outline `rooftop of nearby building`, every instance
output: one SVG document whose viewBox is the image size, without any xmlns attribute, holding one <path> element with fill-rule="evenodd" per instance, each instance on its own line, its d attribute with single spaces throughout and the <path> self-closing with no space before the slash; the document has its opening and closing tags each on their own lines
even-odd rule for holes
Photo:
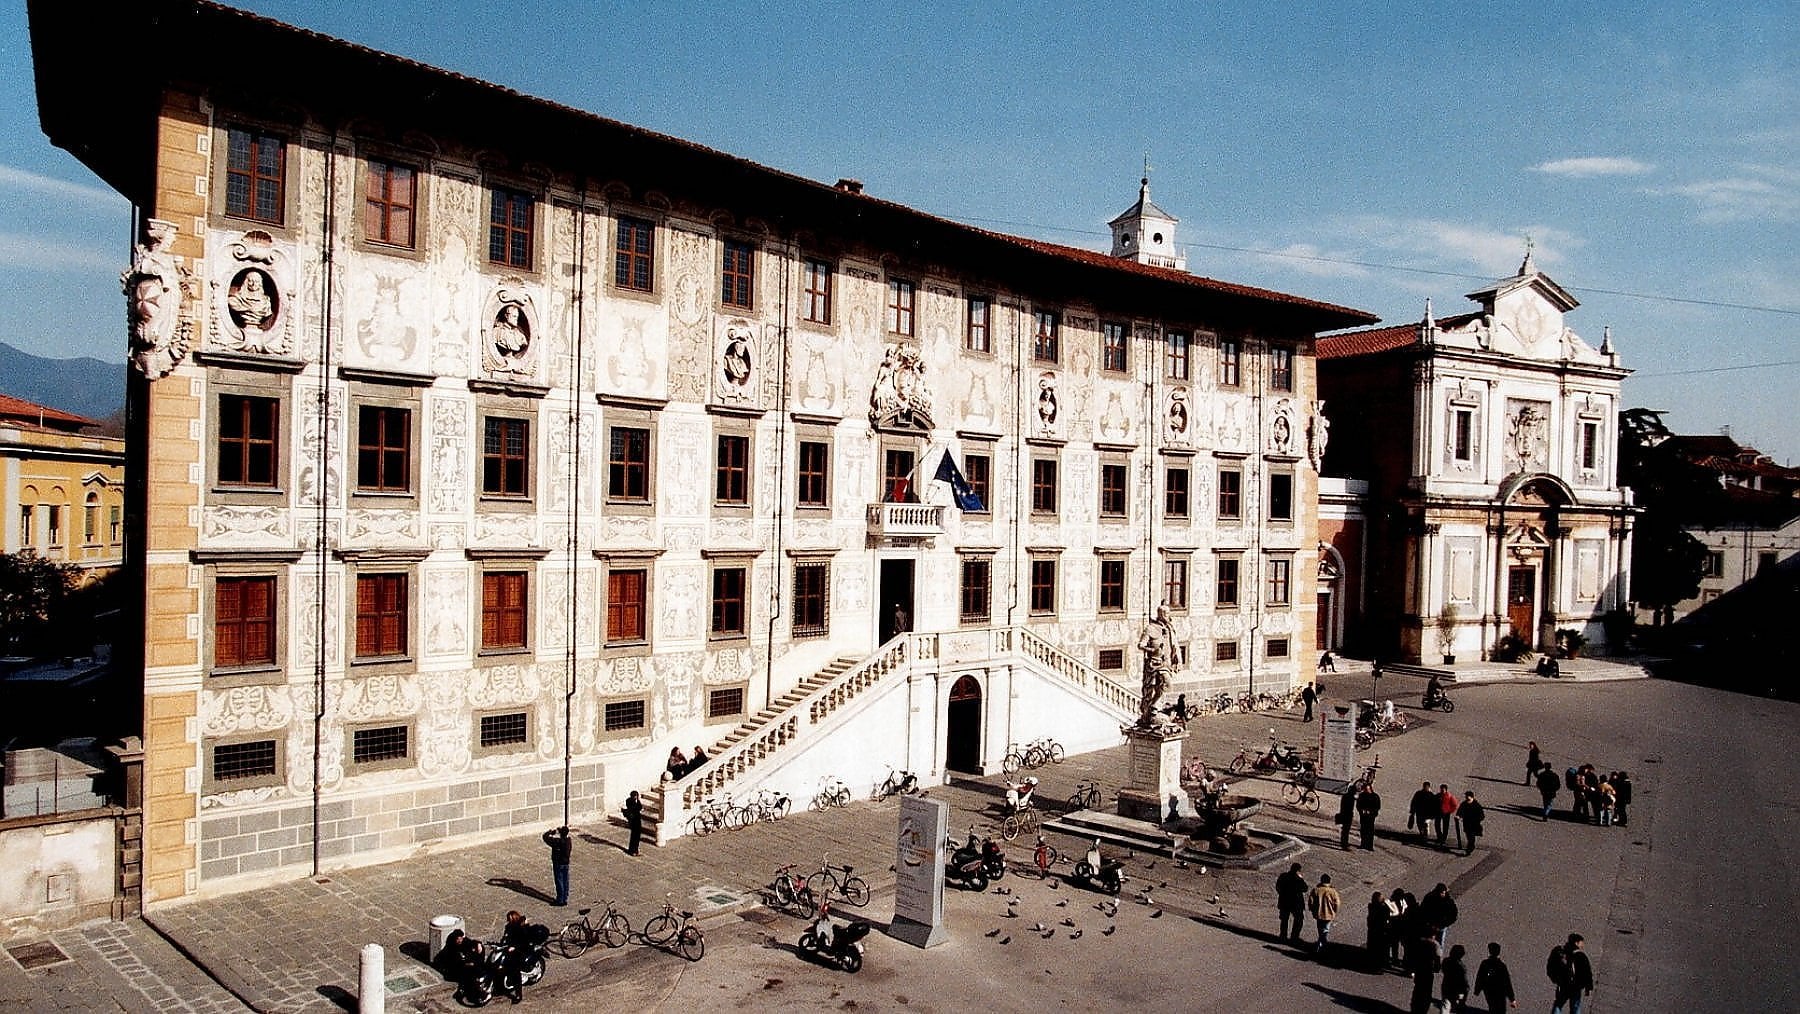
<svg viewBox="0 0 1800 1014">
<path fill-rule="evenodd" d="M 331 75 L 265 74 L 255 78 L 259 101 L 299 104 L 324 123 L 357 120 L 377 130 L 387 110 L 406 119 L 404 127 L 462 140 L 472 147 L 507 153 L 518 162 L 595 170 L 597 188 L 619 183 L 638 194 L 654 191 L 764 219 L 778 235 L 806 231 L 893 247 L 898 239 L 919 268 L 940 264 L 975 269 L 1029 291 L 1097 293 L 1161 315 L 1309 334 L 1376 322 L 1372 313 L 1291 294 L 1212 279 L 1093 252 L 974 228 L 863 193 L 860 187 L 820 183 L 689 142 L 205 0 L 145 0 L 98 19 L 58 0 L 28 0 L 40 120 L 46 134 L 139 206 L 153 206 L 154 167 L 143 153 L 154 150 L 155 104 L 162 89 L 243 94 L 242 67 L 218 53 L 255 53 L 263 67 L 331 66 Z M 589 167 L 571 163 L 586 152 L 604 153 L 604 162 Z M 92 94 L 115 96 L 107 103 L 91 103 Z M 381 108 L 371 108 L 371 95 L 383 96 Z"/>
<path fill-rule="evenodd" d="M 0 425 L 4 425 L 58 432 L 75 433 L 102 425 L 99 421 L 0 393 Z"/>
</svg>

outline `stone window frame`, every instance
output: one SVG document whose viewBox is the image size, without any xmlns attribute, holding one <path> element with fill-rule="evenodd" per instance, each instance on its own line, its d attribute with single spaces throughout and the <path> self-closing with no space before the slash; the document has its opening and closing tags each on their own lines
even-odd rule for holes
<svg viewBox="0 0 1800 1014">
<path fill-rule="evenodd" d="M 1179 464 L 1173 463 L 1165 464 L 1164 477 L 1163 518 L 1172 519 L 1187 521 L 1192 519 L 1192 469 L 1184 460 Z M 1176 485 L 1172 480 L 1178 473 L 1181 477 L 1179 493 L 1180 501 L 1180 511 L 1175 510 Z"/>
<path fill-rule="evenodd" d="M 1268 342 L 1265 347 L 1269 368 L 1269 389 L 1275 392 L 1290 393 L 1295 390 L 1298 379 L 1298 356 L 1294 345 L 1286 342 Z"/>
<path fill-rule="evenodd" d="M 1167 330 L 1164 336 L 1164 368 L 1163 372 L 1165 379 L 1184 382 L 1189 381 L 1193 372 L 1192 365 L 1193 352 L 1195 345 L 1192 334 L 1184 330 Z"/>
<path fill-rule="evenodd" d="M 538 598 L 541 590 L 538 574 L 540 560 L 547 555 L 547 550 L 532 550 L 527 552 L 477 551 L 470 558 L 476 562 L 476 593 L 473 597 L 471 625 L 475 647 L 475 665 L 480 666 L 528 661 L 534 658 L 539 643 L 538 626 L 540 615 Z M 524 646 L 488 647 L 483 644 L 485 580 L 489 574 L 519 573 L 524 575 L 525 588 Z"/>
<path fill-rule="evenodd" d="M 1096 517 L 1103 523 L 1120 524 L 1129 523 L 1131 518 L 1131 451 L 1102 448 L 1098 455 L 1096 482 Z M 1108 482 L 1109 470 L 1116 470 L 1116 476 L 1120 480 L 1117 489 L 1109 489 Z M 1109 494 L 1117 497 L 1116 509 L 1107 502 Z"/>
<path fill-rule="evenodd" d="M 1294 471 L 1286 468 L 1271 468 L 1267 474 L 1267 521 L 1275 525 L 1286 526 L 1296 522 L 1298 510 L 1297 494 L 1298 488 L 1298 478 Z M 1286 512 L 1283 516 L 1276 513 L 1280 500 L 1277 494 L 1278 482 L 1284 481 L 1287 487 L 1286 502 Z"/>
<path fill-rule="evenodd" d="M 1264 647 L 1264 661 L 1272 661 L 1293 658 L 1292 643 L 1288 635 L 1266 637 Z"/>
<path fill-rule="evenodd" d="M 1240 339 L 1220 336 L 1217 345 L 1216 367 L 1217 371 L 1217 386 L 1223 388 L 1242 388 L 1242 363 L 1245 343 Z"/>
<path fill-rule="evenodd" d="M 423 387 L 411 384 L 381 384 L 352 381 L 348 393 L 350 410 L 347 414 L 347 428 L 351 431 L 346 440 L 346 453 L 351 459 L 346 470 L 354 479 L 348 483 L 350 506 L 368 509 L 418 508 L 422 483 L 421 444 L 423 429 Z M 362 432 L 361 411 L 364 406 L 403 410 L 409 413 L 407 487 L 406 491 L 364 490 L 360 483 Z"/>
<path fill-rule="evenodd" d="M 601 644 L 608 657 L 635 656 L 644 657 L 652 654 L 656 634 L 654 613 L 656 578 L 656 564 L 661 551 L 615 552 L 596 550 L 595 554 L 601 563 L 598 587 Z M 643 629 L 640 637 L 614 639 L 611 629 L 612 576 L 616 572 L 642 571 L 643 575 L 642 605 L 643 613 Z"/>
<path fill-rule="evenodd" d="M 204 615 L 202 648 L 207 665 L 205 683 L 208 688 L 227 689 L 244 686 L 281 686 L 287 683 L 289 638 L 289 568 L 285 561 L 217 559 L 205 562 L 203 602 Z M 272 613 L 273 663 L 224 667 L 216 666 L 217 586 L 219 579 L 272 579 L 274 583 Z"/>
<path fill-rule="evenodd" d="M 1038 308 L 1032 311 L 1031 321 L 1032 329 L 1030 336 L 1030 360 L 1032 364 L 1055 366 L 1061 363 L 1063 319 L 1061 314 L 1055 310 Z"/>
<path fill-rule="evenodd" d="M 807 256 L 800 259 L 800 287 L 803 309 L 800 315 L 800 323 L 805 326 L 823 330 L 832 329 L 836 318 L 835 303 L 838 287 L 836 283 L 837 268 L 829 259 L 815 256 Z M 813 288 L 816 274 L 822 274 L 824 287 L 822 291 Z M 823 317 L 814 316 L 815 306 L 822 301 L 823 305 Z"/>
<path fill-rule="evenodd" d="M 604 743 L 646 736 L 650 730 L 651 702 L 647 692 L 614 696 L 603 699 L 598 703 L 595 733 L 596 741 Z M 609 709 L 616 706 L 635 704 L 640 708 L 640 724 L 608 730 Z"/>
<path fill-rule="evenodd" d="M 743 721 L 749 714 L 749 681 L 745 679 L 728 684 L 708 684 L 703 686 L 703 726 L 709 726 L 736 724 Z M 732 712 L 715 712 L 713 706 L 716 694 L 734 692 L 738 694 L 739 709 Z"/>
<path fill-rule="evenodd" d="M 1096 568 L 1095 602 L 1097 615 L 1123 615 L 1127 607 L 1129 582 L 1129 550 L 1095 548 Z M 1114 598 L 1109 601 L 1109 589 Z M 1109 582 L 1109 576 L 1117 580 Z"/>
<path fill-rule="evenodd" d="M 660 411 L 652 408 L 607 404 L 602 421 L 600 457 L 604 470 L 602 477 L 602 513 L 610 515 L 650 516 L 657 512 L 657 496 Z M 612 441 L 614 429 L 642 430 L 646 432 L 644 496 L 640 498 L 616 496 L 613 491 L 612 474 Z"/>
<path fill-rule="evenodd" d="M 414 768 L 417 764 L 419 748 L 416 719 L 412 716 L 384 718 L 345 724 L 343 728 L 344 746 L 342 757 L 345 775 L 350 776 L 378 772 Z M 404 727 L 407 736 L 406 751 L 402 756 L 363 761 L 355 760 L 356 733 Z"/>
<path fill-rule="evenodd" d="M 286 728 L 275 730 L 253 731 L 205 739 L 205 760 L 201 776 L 200 795 L 216 795 L 245 789 L 278 788 L 286 784 Z M 216 779 L 217 748 L 224 746 L 235 746 L 272 741 L 274 748 L 274 769 L 271 773 L 230 779 Z"/>
<path fill-rule="evenodd" d="M 793 498 L 796 514 L 817 516 L 831 514 L 835 487 L 833 476 L 835 453 L 835 427 L 823 424 L 802 422 L 795 425 L 795 483 Z M 801 447 L 806 444 L 822 445 L 824 449 L 824 465 L 822 474 L 823 494 L 819 502 L 806 502 L 802 500 L 803 451 Z"/>
<path fill-rule="evenodd" d="M 991 549 L 976 550 L 959 548 L 958 581 L 958 627 L 987 627 L 993 624 L 993 591 L 995 551 Z M 972 585 L 970 581 L 970 566 L 985 567 L 985 582 L 979 585 Z M 985 609 L 979 611 L 971 610 L 971 596 L 978 591 Z"/>
<path fill-rule="evenodd" d="M 1095 668 L 1102 672 L 1123 672 L 1125 668 L 1124 660 L 1125 650 L 1123 645 L 1097 647 L 1096 652 Z"/>
<path fill-rule="evenodd" d="M 419 261 L 427 260 L 428 246 L 424 239 L 429 236 L 429 212 L 431 204 L 432 175 L 423 158 L 377 143 L 359 139 L 357 143 L 357 169 L 354 195 L 358 212 L 352 239 L 356 249 L 362 252 Z M 367 227 L 369 169 L 372 163 L 409 169 L 413 172 L 412 240 L 410 244 L 401 245 L 370 237 Z"/>
<path fill-rule="evenodd" d="M 965 479 L 982 504 L 980 511 L 963 511 L 964 516 L 970 515 L 991 517 L 994 512 L 993 493 L 993 470 L 998 441 L 994 436 L 959 431 L 958 435 L 961 441 L 961 465 Z M 978 458 L 982 463 L 979 467 L 971 463 Z"/>
<path fill-rule="evenodd" d="M 986 293 L 971 293 L 966 296 L 964 314 L 965 331 L 962 346 L 963 353 L 990 358 L 993 354 L 994 321 L 998 303 L 991 295 Z M 977 306 L 981 307 L 980 321 L 978 324 L 976 310 Z"/>
<path fill-rule="evenodd" d="M 478 463 L 474 492 L 478 511 L 488 512 L 531 513 L 537 510 L 539 478 L 542 471 L 540 455 L 542 429 L 539 400 L 521 399 L 498 394 L 476 393 L 475 401 L 474 455 Z M 490 418 L 520 420 L 526 422 L 526 490 L 524 495 L 485 492 L 485 482 L 485 455 L 487 424 Z"/>
<path fill-rule="evenodd" d="M 1241 653 L 1239 640 L 1235 639 L 1218 639 L 1214 643 L 1213 661 L 1215 665 L 1224 662 L 1239 662 Z"/>
<path fill-rule="evenodd" d="M 470 734 L 471 756 L 477 758 L 513 754 L 523 754 L 533 752 L 538 744 L 538 723 L 534 705 L 519 704 L 478 710 L 471 715 Z M 521 714 L 525 720 L 525 737 L 523 741 L 484 745 L 482 741 L 482 723 L 484 719 L 495 718 Z"/>
<path fill-rule="evenodd" d="M 1167 604 L 1172 613 L 1187 613 L 1192 607 L 1194 569 L 1192 563 L 1193 551 L 1189 549 L 1162 549 L 1160 590 L 1162 601 Z"/>
<path fill-rule="evenodd" d="M 211 365 L 208 370 L 203 408 L 206 418 L 206 442 L 204 447 L 206 463 L 206 503 L 244 506 L 284 506 L 291 495 L 293 456 L 297 426 L 293 415 L 294 397 L 291 375 L 248 374 Z M 218 480 L 221 396 L 249 397 L 273 400 L 277 403 L 275 430 L 276 459 L 273 486 L 224 485 Z"/>
<path fill-rule="evenodd" d="M 748 315 L 755 315 L 761 287 L 756 284 L 756 274 L 759 267 L 759 246 L 747 238 L 732 233 L 718 237 L 718 286 L 715 291 L 715 299 L 720 312 Z M 736 285 L 746 290 L 744 302 L 737 302 L 728 297 L 736 295 L 727 291 L 732 285 L 735 278 Z M 742 271 L 733 271 L 731 261 L 734 253 L 743 253 L 745 260 Z"/>
<path fill-rule="evenodd" d="M 1214 550 L 1214 573 L 1213 606 L 1215 610 L 1238 610 L 1244 608 L 1244 596 L 1243 591 L 1245 579 L 1244 566 L 1245 554 L 1239 550 Z M 1228 569 L 1230 573 L 1230 597 L 1226 598 Z"/>
<path fill-rule="evenodd" d="M 1029 512 L 1035 516 L 1058 516 L 1060 512 L 1060 454 L 1054 451 L 1047 452 L 1033 451 L 1030 457 L 1030 495 Z M 1040 478 L 1040 466 L 1047 466 L 1047 474 Z M 1047 491 L 1047 495 L 1040 495 Z"/>
<path fill-rule="evenodd" d="M 217 116 L 208 134 L 212 184 L 208 188 L 208 212 L 210 218 L 230 228 L 246 231 L 260 230 L 278 238 L 295 239 L 301 187 L 295 185 L 296 154 L 301 148 L 298 125 L 268 118 L 233 113 Z M 283 153 L 282 212 L 280 221 L 271 222 L 233 213 L 228 210 L 230 135 L 236 129 L 273 137 L 281 141 Z"/>
<path fill-rule="evenodd" d="M 882 503 L 921 503 L 920 488 L 926 480 L 920 473 L 925 456 L 931 449 L 926 435 L 881 431 L 878 436 L 877 465 L 880 470 L 878 481 L 879 496 Z M 888 463 L 889 455 L 898 453 L 909 454 L 913 465 L 904 477 L 890 474 Z M 897 484 L 903 478 L 907 483 L 903 498 L 898 500 L 891 499 Z"/>
<path fill-rule="evenodd" d="M 1227 464 L 1222 462 L 1217 470 L 1214 495 L 1216 518 L 1221 521 L 1242 522 L 1244 518 L 1243 503 L 1243 484 L 1244 470 L 1240 463 Z M 1225 478 L 1228 474 L 1234 476 L 1235 489 L 1228 492 Z M 1227 511 L 1227 496 L 1231 497 L 1232 507 Z"/>
<path fill-rule="evenodd" d="M 751 625 L 751 610 L 755 585 L 755 562 L 760 550 L 739 551 L 702 551 L 708 563 L 707 589 L 708 599 L 707 640 L 711 645 L 725 645 L 748 642 Z M 721 571 L 741 571 L 742 581 L 740 608 L 740 629 L 736 631 L 721 631 L 717 629 L 718 601 L 717 576 Z"/>
<path fill-rule="evenodd" d="M 1100 372 L 1118 375 L 1128 374 L 1130 370 L 1131 327 L 1127 324 L 1116 320 L 1102 320 L 1100 324 Z"/>
<path fill-rule="evenodd" d="M 1724 577 L 1724 569 L 1725 555 L 1723 551 L 1708 549 L 1701 563 L 1700 578 L 1705 579 L 1718 579 Z"/>
<path fill-rule="evenodd" d="M 1287 609 L 1294 605 L 1295 598 L 1296 554 L 1289 552 L 1271 552 L 1265 554 L 1264 562 L 1266 573 L 1262 583 L 1264 588 L 1264 605 L 1273 608 Z"/>
<path fill-rule="evenodd" d="M 1061 549 L 1029 549 L 1027 553 L 1027 611 L 1029 619 L 1034 621 L 1055 620 L 1059 618 L 1060 608 L 1060 573 Z M 1048 575 L 1048 604 L 1041 607 L 1039 603 L 1040 575 Z"/>
<path fill-rule="evenodd" d="M 916 281 L 905 278 L 889 277 L 886 287 L 887 302 L 884 306 L 884 333 L 904 337 L 915 337 L 917 333 L 919 309 L 919 286 Z"/>
<path fill-rule="evenodd" d="M 790 640 L 810 640 L 830 637 L 831 624 L 831 573 L 833 558 L 831 553 L 794 553 L 791 560 L 786 582 L 793 605 L 789 626 Z M 801 624 L 799 576 L 803 568 L 823 568 L 819 591 L 820 619 L 817 623 Z"/>
<path fill-rule="evenodd" d="M 664 289 L 662 276 L 667 259 L 665 247 L 669 228 L 666 218 L 646 207 L 615 207 L 607 220 L 605 249 L 606 261 L 602 276 L 602 292 L 612 297 L 660 303 Z M 632 253 L 632 258 L 648 256 L 648 288 L 618 282 L 618 263 L 621 228 L 626 222 L 647 227 L 650 237 L 650 251 L 647 255 Z"/>
<path fill-rule="evenodd" d="M 746 417 L 714 415 L 711 446 L 711 512 L 713 516 L 746 517 L 753 513 L 756 485 L 755 465 L 756 443 L 754 421 Z M 721 477 L 721 443 L 726 437 L 741 440 L 743 448 L 742 471 L 743 497 L 741 501 L 720 500 L 719 489 Z"/>
<path fill-rule="evenodd" d="M 534 277 L 541 274 L 546 261 L 547 217 L 551 202 L 543 186 L 526 181 L 515 174 L 488 174 L 481 182 L 482 198 L 479 203 L 481 230 L 481 253 L 476 263 L 483 272 Z M 525 264 L 514 264 L 510 259 L 496 260 L 492 257 L 493 230 L 496 224 L 493 219 L 493 204 L 495 196 L 502 193 L 530 200 L 531 207 L 529 245 Z M 510 234 L 512 226 L 505 226 Z"/>
<path fill-rule="evenodd" d="M 1464 386 L 1450 388 L 1447 395 L 1445 420 L 1447 428 L 1445 443 L 1445 461 L 1449 467 L 1459 470 L 1468 470 L 1477 466 L 1481 457 L 1481 402 L 1477 393 Z"/>
<path fill-rule="evenodd" d="M 348 618 L 343 644 L 346 680 L 414 671 L 421 657 L 422 586 L 418 564 L 429 551 L 340 550 L 338 555 L 345 560 L 343 616 Z M 357 637 L 355 625 L 362 576 L 397 575 L 406 577 L 406 632 L 404 649 L 400 654 L 364 657 L 357 656 Z"/>
</svg>

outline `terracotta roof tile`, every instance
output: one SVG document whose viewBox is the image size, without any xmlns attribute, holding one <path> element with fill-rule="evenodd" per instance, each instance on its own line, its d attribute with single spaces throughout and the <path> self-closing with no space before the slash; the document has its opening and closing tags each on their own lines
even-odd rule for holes
<svg viewBox="0 0 1800 1014">
<path fill-rule="evenodd" d="M 0 393 L 0 418 L 31 424 L 62 424 L 54 428 L 84 427 L 101 425 L 98 421 Z"/>
<path fill-rule="evenodd" d="M 1315 347 L 1318 360 L 1339 359 L 1390 351 L 1417 344 L 1421 320 L 1408 323 L 1321 336 L 1317 341 Z M 1477 317 L 1476 312 L 1437 319 L 1439 329 L 1459 326 Z"/>
</svg>

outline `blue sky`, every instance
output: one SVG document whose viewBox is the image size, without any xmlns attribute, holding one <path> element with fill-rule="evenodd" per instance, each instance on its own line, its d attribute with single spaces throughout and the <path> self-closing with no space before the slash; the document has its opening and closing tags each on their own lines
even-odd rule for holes
<svg viewBox="0 0 1800 1014">
<path fill-rule="evenodd" d="M 239 7 L 717 148 L 817 180 L 859 177 L 873 194 L 977 225 L 1080 246 L 1106 247 L 1105 222 L 1132 202 L 1147 151 L 1155 200 L 1182 220 L 1177 233 L 1195 272 L 1356 306 L 1394 322 L 1417 319 L 1427 295 L 1441 315 L 1471 307 L 1462 294 L 1516 269 L 1529 233 L 1539 265 L 1583 301 L 1569 324 L 1595 344 L 1608 324 L 1628 367 L 1627 404 L 1665 409 L 1678 432 L 1731 432 L 1786 462 L 1800 464 L 1800 429 L 1790 408 L 1800 371 L 1800 5 L 1789 4 L 1506 7 L 1260 4 L 1062 5 L 531 2 L 404 4 L 254 0 Z M 128 208 L 71 157 L 49 146 L 38 129 L 23 2 L 11 0 L 0 13 L 0 312 L 0 338 L 38 354 L 123 358 L 124 326 L 117 276 L 128 260 Z"/>
</svg>

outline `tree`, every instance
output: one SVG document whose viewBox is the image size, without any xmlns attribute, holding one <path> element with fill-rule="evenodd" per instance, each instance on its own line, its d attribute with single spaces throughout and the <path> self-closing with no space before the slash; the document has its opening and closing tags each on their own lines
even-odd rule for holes
<svg viewBox="0 0 1800 1014">
<path fill-rule="evenodd" d="M 1620 414 L 1619 483 L 1632 489 L 1636 502 L 1643 512 L 1633 529 L 1631 596 L 1639 605 L 1652 611 L 1657 626 L 1667 623 L 1674 605 L 1697 595 L 1707 551 L 1685 528 L 1718 517 L 1725 508 L 1725 497 L 1716 474 L 1679 456 L 1668 442 L 1671 434 L 1656 410 L 1630 408 Z"/>
<path fill-rule="evenodd" d="M 0 553 L 0 651 L 10 655 L 39 656 L 50 647 L 50 633 L 61 618 L 65 606 L 74 591 L 78 569 L 71 565 L 58 563 L 27 551 L 19 554 Z"/>
</svg>

